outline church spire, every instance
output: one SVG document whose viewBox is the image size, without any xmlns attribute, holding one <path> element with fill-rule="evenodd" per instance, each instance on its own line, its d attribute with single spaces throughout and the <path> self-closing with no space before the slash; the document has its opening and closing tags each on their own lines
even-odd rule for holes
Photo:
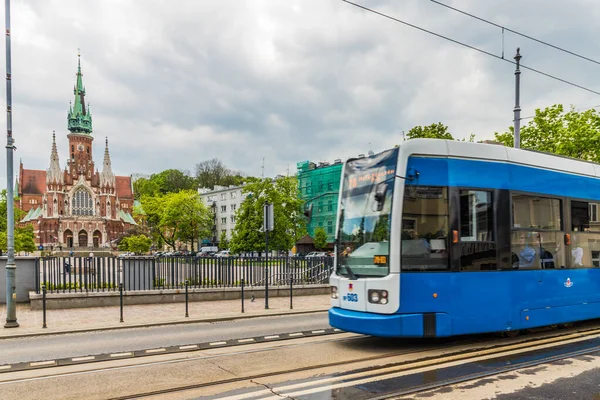
<svg viewBox="0 0 600 400">
<path fill-rule="evenodd" d="M 115 177 L 112 171 L 111 163 L 108 145 L 108 138 L 106 138 L 105 147 L 103 166 L 102 171 L 100 175 L 100 187 L 104 187 L 106 186 L 113 187 L 116 185 L 115 181 Z"/>
<path fill-rule="evenodd" d="M 76 84 L 74 88 L 74 93 L 75 97 L 74 102 L 70 107 L 68 117 L 68 128 L 71 133 L 80 133 L 91 134 L 92 130 L 92 119 L 86 104 L 85 101 L 85 88 L 83 84 L 80 59 L 80 54 L 78 51 L 78 64 Z"/>
<path fill-rule="evenodd" d="M 62 172 L 60 166 L 55 137 L 55 133 L 53 130 L 53 140 L 50 159 L 50 166 L 47 171 L 46 184 L 57 184 L 62 185 L 64 181 Z"/>
</svg>

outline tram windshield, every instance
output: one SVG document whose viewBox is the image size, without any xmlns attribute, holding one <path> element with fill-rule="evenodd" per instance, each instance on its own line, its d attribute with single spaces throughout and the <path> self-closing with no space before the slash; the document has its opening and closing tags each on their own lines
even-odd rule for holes
<svg viewBox="0 0 600 400">
<path fill-rule="evenodd" d="M 372 156 L 348 161 L 345 166 L 340 206 L 338 215 L 339 221 L 337 236 L 338 261 L 336 270 L 338 275 L 347 276 L 353 279 L 370 276 L 386 276 L 389 272 L 389 262 L 391 215 L 395 171 L 399 149 L 395 148 Z"/>
</svg>

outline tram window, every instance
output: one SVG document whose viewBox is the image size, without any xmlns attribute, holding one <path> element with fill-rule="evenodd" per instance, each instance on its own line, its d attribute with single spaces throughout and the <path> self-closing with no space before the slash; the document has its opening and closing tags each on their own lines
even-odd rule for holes
<svg viewBox="0 0 600 400">
<path fill-rule="evenodd" d="M 561 230 L 561 201 L 556 199 L 517 194 L 512 194 L 512 201 L 513 225 L 514 228 L 552 230 Z"/>
<path fill-rule="evenodd" d="M 571 220 L 572 222 L 571 227 L 574 232 L 600 232 L 600 222 L 598 219 L 598 203 L 593 203 L 581 201 L 577 201 L 571 200 Z"/>
<path fill-rule="evenodd" d="M 512 241 L 513 269 L 552 269 L 565 268 L 565 263 L 564 232 L 533 231 L 517 230 L 512 233 Z"/>
<path fill-rule="evenodd" d="M 492 193 L 485 191 L 460 190 L 460 236 L 461 242 L 488 241 L 493 241 L 493 212 Z"/>
<path fill-rule="evenodd" d="M 444 187 L 431 187 L 407 185 L 405 189 L 402 222 L 402 269 L 406 271 L 431 271 L 448 269 L 448 254 L 447 250 L 448 234 L 448 190 Z"/>
<path fill-rule="evenodd" d="M 575 231 L 571 233 L 571 241 L 570 252 L 571 262 L 570 266 L 573 268 L 589 268 L 600 267 L 600 233 L 586 232 L 577 232 Z"/>
</svg>

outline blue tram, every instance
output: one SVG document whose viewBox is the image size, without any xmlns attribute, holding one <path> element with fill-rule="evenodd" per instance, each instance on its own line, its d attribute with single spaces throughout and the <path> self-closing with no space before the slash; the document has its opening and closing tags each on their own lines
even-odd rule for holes
<svg viewBox="0 0 600 400">
<path fill-rule="evenodd" d="M 600 165 L 553 155 L 490 144 L 424 139 L 413 139 L 399 147 L 372 156 L 348 160 L 344 166 L 339 200 L 336 242 L 336 268 L 330 279 L 331 292 L 330 325 L 342 330 L 384 337 L 437 337 L 488 332 L 509 332 L 600 317 Z"/>
</svg>

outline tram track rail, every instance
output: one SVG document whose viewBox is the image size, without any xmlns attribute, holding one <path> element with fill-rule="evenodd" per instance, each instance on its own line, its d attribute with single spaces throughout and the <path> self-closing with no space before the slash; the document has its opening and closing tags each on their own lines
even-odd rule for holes
<svg viewBox="0 0 600 400">
<path fill-rule="evenodd" d="M 589 328 L 569 333 L 553 331 L 550 335 L 534 338 L 520 339 L 517 343 L 511 338 L 508 343 L 485 346 L 485 343 L 493 339 L 482 340 L 473 347 L 466 350 L 449 351 L 442 355 L 421 357 L 415 360 L 392 362 L 383 366 L 364 369 L 330 378 L 326 378 L 253 392 L 243 396 L 234 396 L 230 399 L 259 399 L 301 396 L 322 390 L 319 385 L 327 384 L 327 389 L 334 389 L 368 382 L 373 379 L 386 379 L 395 374 L 406 375 L 424 369 L 431 369 L 450 363 L 465 363 L 484 358 L 502 357 L 508 354 L 518 354 L 545 348 L 553 348 L 566 344 L 580 342 L 595 338 L 600 338 L 600 328 Z M 249 381 L 254 382 L 259 379 L 314 370 L 316 375 L 320 369 L 342 365 L 357 364 L 373 361 L 383 361 L 387 359 L 440 349 L 449 349 L 474 341 L 470 338 L 441 345 L 429 346 L 411 351 L 395 352 L 356 359 L 350 362 L 344 361 L 316 364 L 308 367 L 290 368 L 279 371 L 243 376 L 211 382 L 202 383 L 115 397 L 110 400 L 121 400 L 153 397 L 207 388 L 213 388 L 234 383 Z M 450 380 L 438 384 L 387 394 L 377 399 L 386 399 L 429 390 L 455 383 Z M 555 359 L 562 359 L 589 352 L 589 351 L 578 353 L 570 353 Z M 471 380 L 479 378 L 473 375 L 463 379 L 457 379 L 456 382 Z M 552 361 L 552 359 L 539 360 L 535 365 Z M 520 369 L 528 366 L 519 365 L 511 369 Z M 486 376 L 498 374 L 505 371 L 488 373 Z"/>
</svg>

